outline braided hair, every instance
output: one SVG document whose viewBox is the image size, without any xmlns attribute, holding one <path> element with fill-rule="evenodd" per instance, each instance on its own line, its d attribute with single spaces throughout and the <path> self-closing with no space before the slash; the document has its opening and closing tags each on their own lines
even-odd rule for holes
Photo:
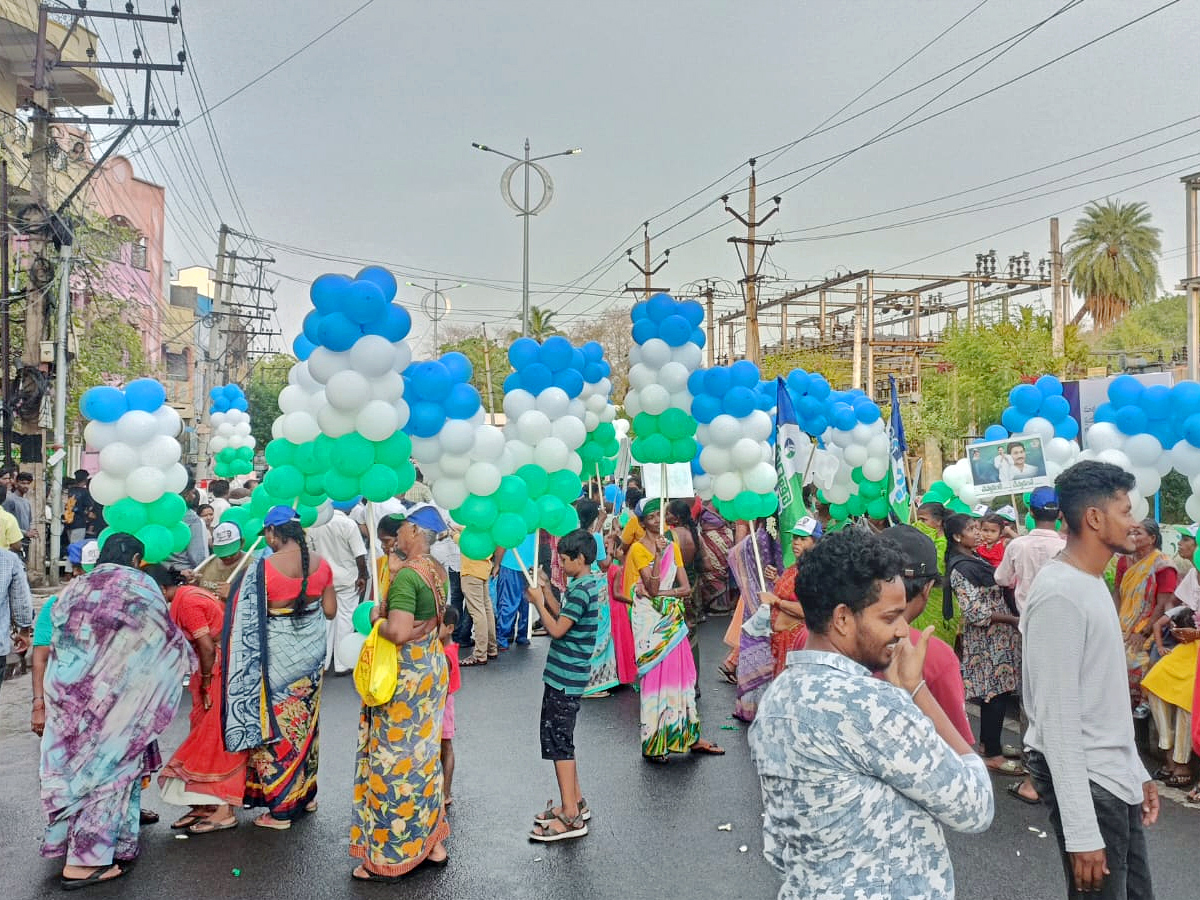
<svg viewBox="0 0 1200 900">
<path fill-rule="evenodd" d="M 280 537 L 297 543 L 300 549 L 302 573 L 302 582 L 299 596 L 296 603 L 296 615 L 305 614 L 308 603 L 307 589 L 309 577 L 310 553 L 303 527 L 298 520 L 292 520 L 273 527 L 276 533 Z"/>
</svg>

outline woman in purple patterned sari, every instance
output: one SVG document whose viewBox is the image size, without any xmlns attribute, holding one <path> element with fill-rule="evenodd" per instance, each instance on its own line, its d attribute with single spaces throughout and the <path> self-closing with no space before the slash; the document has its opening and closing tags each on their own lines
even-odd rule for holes
<svg viewBox="0 0 1200 900">
<path fill-rule="evenodd" d="M 736 669 L 737 693 L 734 715 L 745 722 L 753 721 L 759 700 L 774 676 L 774 658 L 772 653 L 770 636 L 751 636 L 739 627 L 752 618 L 760 607 L 759 594 L 768 590 L 783 567 L 780 543 L 766 530 L 766 520 L 759 519 L 754 535 L 745 537 L 735 545 L 729 556 L 729 565 L 741 597 L 742 620 L 738 625 L 738 653 Z M 765 586 L 760 577 L 758 563 L 750 540 L 757 540 L 765 579 Z"/>
<path fill-rule="evenodd" d="M 137 569 L 144 547 L 132 534 L 114 534 L 107 539 L 95 569 L 72 580 L 59 595 L 52 612 L 54 630 L 44 682 L 47 715 L 41 748 L 41 800 L 48 821 L 41 853 L 47 857 L 66 856 L 61 887 L 70 890 L 123 876 L 138 854 L 141 780 L 160 763 L 155 740 L 174 718 L 183 692 L 183 679 L 193 670 L 191 651 L 184 636 L 170 620 L 168 605 L 156 583 Z"/>
</svg>

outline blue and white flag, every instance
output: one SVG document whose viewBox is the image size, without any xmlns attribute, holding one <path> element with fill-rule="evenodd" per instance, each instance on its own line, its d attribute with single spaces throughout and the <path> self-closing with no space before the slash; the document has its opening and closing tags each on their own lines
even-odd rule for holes
<svg viewBox="0 0 1200 900">
<path fill-rule="evenodd" d="M 891 413 L 888 428 L 891 447 L 891 469 L 889 501 L 893 516 L 901 523 L 908 524 L 911 518 L 911 501 L 904 459 L 907 447 L 895 376 L 889 375 L 891 395 Z"/>
</svg>

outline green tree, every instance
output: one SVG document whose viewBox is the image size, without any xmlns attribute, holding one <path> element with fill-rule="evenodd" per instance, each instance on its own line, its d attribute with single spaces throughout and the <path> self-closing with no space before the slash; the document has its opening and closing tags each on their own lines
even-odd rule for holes
<svg viewBox="0 0 1200 900">
<path fill-rule="evenodd" d="M 288 374 L 297 361 L 286 353 L 260 357 L 253 368 L 245 388 L 252 431 L 259 453 L 272 439 L 272 425 L 281 412 L 278 405 L 279 394 L 288 383 Z"/>
<path fill-rule="evenodd" d="M 438 349 L 439 355 L 454 352 L 462 353 L 471 363 L 473 370 L 471 383 L 479 392 L 485 414 L 492 412 L 503 413 L 504 382 L 511 370 L 505 345 L 494 339 L 489 339 L 485 342 L 482 336 L 468 336 L 456 337 L 453 342 L 441 344 Z M 487 373 L 489 359 L 491 371 L 490 397 Z M 488 358 L 485 360 L 485 346 Z"/>
<path fill-rule="evenodd" d="M 1092 347 L 1102 355 L 1110 359 L 1112 354 L 1120 352 L 1153 359 L 1160 355 L 1168 362 L 1175 356 L 1181 357 L 1186 344 L 1186 327 L 1187 317 L 1186 298 L 1180 294 L 1160 299 L 1134 309 L 1110 328 L 1094 336 Z"/>
<path fill-rule="evenodd" d="M 84 422 L 78 406 L 82 393 L 94 386 L 105 384 L 123 386 L 129 381 L 148 375 L 148 366 L 139 329 L 127 321 L 133 304 L 108 296 L 93 296 L 85 314 L 72 315 L 72 329 L 78 337 L 78 351 L 70 365 L 68 381 L 68 427 L 75 431 L 82 428 Z"/>
<path fill-rule="evenodd" d="M 761 368 L 763 379 L 770 379 L 781 375 L 785 376 L 797 368 L 822 374 L 834 389 L 843 390 L 850 387 L 853 373 L 853 363 L 849 357 L 839 357 L 830 352 L 800 349 L 793 349 L 765 356 Z"/>
<path fill-rule="evenodd" d="M 528 336 L 539 342 L 543 341 L 552 336 L 561 335 L 562 331 L 552 323 L 556 313 L 536 306 L 531 306 L 529 312 L 529 327 Z M 509 334 L 510 341 L 521 336 L 519 331 L 514 331 Z"/>
<path fill-rule="evenodd" d="M 605 359 L 611 367 L 612 396 L 610 401 L 617 405 L 621 405 L 628 389 L 629 354 L 633 346 L 630 307 L 613 307 L 593 317 L 582 318 L 569 332 L 568 336 L 576 347 L 591 341 L 597 341 L 604 349 Z"/>
<path fill-rule="evenodd" d="M 1076 323 L 1086 314 L 1090 314 L 1097 329 L 1102 330 L 1113 324 L 1134 307 L 1152 300 L 1159 285 L 1158 259 L 1161 254 L 1160 229 L 1151 225 L 1151 217 L 1146 204 L 1138 202 L 1124 204 L 1117 200 L 1107 200 L 1102 204 L 1092 203 L 1085 208 L 1083 217 L 1076 223 L 1068 242 L 1071 246 L 1065 258 L 1072 290 L 1084 299 L 1084 305 L 1075 318 Z"/>
</svg>

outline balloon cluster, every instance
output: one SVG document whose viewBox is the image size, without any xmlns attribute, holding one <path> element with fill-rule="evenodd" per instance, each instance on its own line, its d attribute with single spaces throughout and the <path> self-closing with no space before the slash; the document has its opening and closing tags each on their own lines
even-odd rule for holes
<svg viewBox="0 0 1200 900">
<path fill-rule="evenodd" d="M 886 519 L 890 510 L 889 491 L 889 475 L 891 463 L 891 442 L 879 407 L 860 390 L 832 392 L 827 401 L 826 416 L 831 426 L 822 437 L 826 449 L 840 464 L 833 474 L 832 485 L 823 489 L 824 499 L 829 502 L 831 514 L 836 520 L 863 514 L 875 519 Z"/>
<path fill-rule="evenodd" d="M 584 387 L 580 397 L 585 406 L 584 424 L 587 437 L 578 450 L 582 466 L 581 474 L 585 479 L 593 474 L 605 476 L 614 474 L 619 448 L 619 440 L 615 425 L 616 409 L 610 400 L 612 385 L 610 378 L 611 366 L 604 359 L 603 347 L 598 342 L 589 341 L 580 348 L 584 356 Z"/>
<path fill-rule="evenodd" d="M 278 397 L 281 415 L 272 426 L 273 440 L 265 450 L 271 467 L 262 485 L 266 493 L 283 504 L 316 507 L 327 497 L 341 501 L 361 496 L 379 502 L 409 488 L 415 479 L 415 470 L 409 461 L 411 441 L 402 430 L 410 419 L 403 374 L 411 363 L 411 351 L 405 338 L 412 323 L 407 311 L 391 301 L 396 292 L 396 280 L 382 268 L 369 267 L 352 279 L 343 275 L 321 275 L 313 284 L 309 294 L 316 309 L 305 318 L 305 331 L 294 346 L 301 360 L 289 371 L 289 383 Z"/>
<path fill-rule="evenodd" d="M 409 429 L 412 436 L 412 451 L 437 504 L 448 509 L 457 508 L 477 488 L 485 494 L 491 493 L 499 483 L 501 469 L 505 467 L 503 434 L 498 428 L 484 424 L 480 396 L 471 383 L 474 368 L 464 354 L 451 352 L 434 361 L 414 363 L 406 374 L 406 395 L 413 401 Z"/>
<path fill-rule="evenodd" d="M 210 392 L 210 424 L 213 431 L 209 447 L 214 457 L 214 473 L 221 478 L 250 474 L 253 470 L 255 439 L 251 434 L 247 397 L 239 386 L 231 384 L 212 388 Z"/>
<path fill-rule="evenodd" d="M 1063 395 L 1063 383 L 1055 376 L 1048 374 L 1039 377 L 1034 384 L 1025 383 L 1015 386 L 1009 393 L 1009 406 L 1002 415 L 1001 422 L 1007 433 L 989 438 L 989 434 L 999 434 L 997 425 L 985 432 L 985 440 L 997 440 L 1005 438 L 1009 434 L 1037 434 L 1047 444 L 1054 436 L 1074 441 L 1079 435 L 1079 424 L 1071 415 L 1070 405 Z"/>
<path fill-rule="evenodd" d="M 166 404 L 166 391 L 158 381 L 149 378 L 134 380 L 122 390 L 111 386 L 94 387 L 82 394 L 80 410 L 89 421 L 84 430 L 85 443 L 99 452 L 99 470 L 89 484 L 93 499 L 105 507 L 104 515 L 108 526 L 100 536 L 102 541 L 115 532 L 133 534 L 145 545 L 144 559 L 152 564 L 186 548 L 191 536 L 188 526 L 182 522 L 187 507 L 180 494 L 187 487 L 188 473 L 180 462 L 181 448 L 177 438 L 183 425 L 177 412 Z"/>
<path fill-rule="evenodd" d="M 692 415 L 692 395 L 688 387 L 689 378 L 700 366 L 704 335 L 700 328 L 704 315 L 702 307 L 694 301 L 678 302 L 664 292 L 634 305 L 631 311 L 633 346 L 630 352 L 629 388 L 624 401 L 626 414 L 634 419 L 633 457 L 643 463 L 690 462 L 697 454 L 696 421 Z"/>
<path fill-rule="evenodd" d="M 693 397 L 692 408 L 696 423 L 696 437 L 700 444 L 699 463 L 703 473 L 693 481 L 697 494 L 714 497 L 714 505 L 722 515 L 731 520 L 750 520 L 773 513 L 777 506 L 777 478 L 770 441 L 774 428 L 770 413 L 760 408 L 759 370 L 752 362 L 741 360 L 730 366 L 695 371 L 689 378 L 688 387 Z M 669 410 L 661 417 L 664 421 L 674 410 Z M 633 428 L 642 429 L 636 417 Z"/>
<path fill-rule="evenodd" d="M 817 372 L 808 373 L 801 369 L 795 369 L 785 377 L 786 386 L 792 401 L 799 427 L 812 437 L 821 437 L 831 425 L 827 413 L 833 391 L 825 377 Z"/>
<path fill-rule="evenodd" d="M 515 469 L 532 463 L 548 472 L 566 470 L 578 476 L 582 471 L 582 462 L 577 451 L 583 445 L 587 433 L 584 421 L 586 407 L 581 397 L 585 382 L 583 370 L 587 364 L 583 351 L 572 347 L 566 338 L 554 335 L 541 344 L 529 338 L 520 338 L 509 348 L 509 359 L 515 371 L 505 381 L 504 409 L 507 419 L 504 432 Z"/>
</svg>

